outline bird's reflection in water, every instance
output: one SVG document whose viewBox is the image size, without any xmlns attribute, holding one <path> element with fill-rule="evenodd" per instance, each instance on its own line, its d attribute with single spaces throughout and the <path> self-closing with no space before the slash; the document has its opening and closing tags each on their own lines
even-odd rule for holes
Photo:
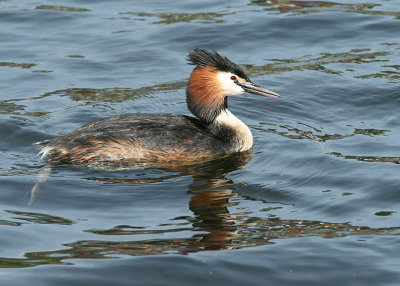
<svg viewBox="0 0 400 286">
<path fill-rule="evenodd" d="M 190 175 L 193 177 L 193 183 L 188 188 L 188 193 L 192 194 L 189 204 L 189 209 L 194 213 L 194 219 L 191 219 L 192 226 L 191 230 L 197 232 L 190 240 L 196 244 L 196 249 L 211 250 L 215 250 L 231 248 L 231 240 L 239 234 L 235 222 L 240 219 L 231 215 L 228 209 L 233 203 L 229 201 L 233 198 L 240 196 L 235 190 L 233 186 L 237 185 L 232 180 L 225 178 L 228 173 L 241 169 L 250 161 L 253 153 L 250 151 L 232 155 L 224 156 L 213 160 L 192 165 L 180 166 L 173 166 L 173 170 L 180 173 L 156 178 L 124 179 L 98 178 L 89 178 L 92 180 L 109 184 L 139 184 L 165 181 L 175 177 Z M 166 166 L 158 166 L 162 168 Z"/>
<path fill-rule="evenodd" d="M 165 181 L 175 177 L 191 175 L 194 181 L 188 186 L 187 192 L 191 195 L 189 207 L 194 216 L 171 218 L 172 223 L 165 229 L 153 229 L 124 225 L 120 225 L 107 229 L 85 230 L 88 232 L 100 235 L 104 239 L 80 241 L 64 244 L 69 248 L 60 250 L 29 253 L 25 253 L 25 258 L 12 261 L 22 267 L 53 263 L 63 263 L 64 259 L 79 258 L 108 258 L 122 255 L 143 256 L 175 253 L 184 255 L 193 252 L 234 249 L 259 245 L 272 244 L 271 240 L 297 237 L 314 236 L 330 238 L 351 235 L 398 235 L 400 227 L 382 228 L 372 228 L 360 226 L 354 226 L 348 223 L 333 223 L 314 220 L 282 219 L 276 216 L 260 215 L 251 212 L 231 213 L 228 209 L 240 209 L 240 202 L 250 198 L 240 192 L 252 185 L 244 183 L 236 183 L 225 177 L 231 172 L 244 168 L 251 159 L 252 152 L 231 156 L 227 156 L 211 161 L 196 165 L 174 167 L 174 173 L 159 178 L 118 179 L 95 177 L 87 178 L 103 184 L 142 184 Z M 115 237 L 109 240 L 105 239 L 108 235 L 115 236 L 125 236 L 121 241 L 115 241 Z M 182 237 L 182 231 L 189 231 L 193 233 L 190 237 Z M 135 240 L 136 236 L 143 239 L 143 235 L 149 235 L 149 239 Z M 267 202 L 251 198 L 263 204 L 270 204 Z M 47 214 L 35 214 L 44 219 Z M 131 236 L 131 240 L 126 239 L 126 235 Z M 168 232 L 168 238 L 163 237 Z M 174 238 L 172 233 L 177 233 Z M 35 215 L 29 212 L 29 216 Z"/>
<path fill-rule="evenodd" d="M 225 189 L 221 190 L 214 190 L 194 192 L 189 204 L 190 209 L 194 214 L 196 218 L 193 224 L 193 229 L 196 230 L 205 231 L 206 232 L 193 236 L 200 239 L 197 243 L 199 248 L 203 249 L 216 250 L 228 248 L 231 246 L 231 241 L 239 233 L 235 223 L 235 218 L 228 212 L 229 199 L 236 195 L 234 194 L 232 189 Z"/>
</svg>

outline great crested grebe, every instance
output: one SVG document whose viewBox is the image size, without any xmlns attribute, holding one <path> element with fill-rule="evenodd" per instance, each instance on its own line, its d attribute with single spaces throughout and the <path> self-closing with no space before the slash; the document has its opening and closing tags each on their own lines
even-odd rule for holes
<svg viewBox="0 0 400 286">
<path fill-rule="evenodd" d="M 252 133 L 248 127 L 228 110 L 227 97 L 246 92 L 269 97 L 279 97 L 278 94 L 253 83 L 239 66 L 215 51 L 211 52 L 200 49 L 194 49 L 187 57 L 188 63 L 196 66 L 191 74 L 186 92 L 188 109 L 198 118 L 184 115 L 168 114 L 124 114 L 89 123 L 65 135 L 37 143 L 42 149 L 40 153 L 43 159 L 47 159 L 54 164 L 82 164 L 100 162 L 111 162 L 124 161 L 166 163 L 172 162 L 187 163 L 229 153 L 242 152 L 250 149 L 253 144 Z"/>
</svg>

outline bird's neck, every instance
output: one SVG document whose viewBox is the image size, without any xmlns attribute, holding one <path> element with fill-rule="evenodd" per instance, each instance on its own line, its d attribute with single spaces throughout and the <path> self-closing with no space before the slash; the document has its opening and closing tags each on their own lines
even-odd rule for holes
<svg viewBox="0 0 400 286">
<path fill-rule="evenodd" d="M 208 128 L 214 135 L 224 141 L 229 142 L 232 146 L 233 151 L 239 152 L 248 150 L 252 147 L 253 143 L 253 139 L 252 134 L 249 128 L 239 119 L 234 115 L 227 109 L 222 110 L 210 124 Z"/>
<path fill-rule="evenodd" d="M 230 146 L 229 149 L 236 152 L 249 150 L 253 144 L 253 138 L 250 129 L 240 120 L 229 111 L 228 108 L 227 96 L 223 96 L 214 89 L 210 88 L 206 88 L 202 89 L 202 92 L 193 92 L 190 84 L 186 92 L 187 96 L 187 104 L 189 109 L 207 128 L 213 135 L 225 142 Z"/>
<path fill-rule="evenodd" d="M 189 110 L 197 117 L 202 121 L 208 124 L 212 123 L 216 118 L 223 110 L 227 109 L 227 98 L 219 94 L 214 90 L 209 88 L 203 90 L 203 92 L 191 92 L 189 87 L 186 92 L 187 98 L 187 105 Z"/>
</svg>

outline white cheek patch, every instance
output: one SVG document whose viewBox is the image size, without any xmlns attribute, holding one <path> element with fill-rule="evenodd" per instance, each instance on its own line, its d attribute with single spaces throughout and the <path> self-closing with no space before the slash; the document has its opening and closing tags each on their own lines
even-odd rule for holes
<svg viewBox="0 0 400 286">
<path fill-rule="evenodd" d="M 232 76 L 236 76 L 234 74 L 226 72 L 219 72 L 218 75 L 218 79 L 220 86 L 221 90 L 224 94 L 225 95 L 235 95 L 240 94 L 245 92 L 243 88 L 236 84 L 235 84 L 234 80 L 231 79 Z"/>
</svg>

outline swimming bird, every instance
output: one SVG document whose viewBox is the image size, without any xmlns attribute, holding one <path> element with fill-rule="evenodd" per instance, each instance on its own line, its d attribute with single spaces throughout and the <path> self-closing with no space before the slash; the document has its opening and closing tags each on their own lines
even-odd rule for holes
<svg viewBox="0 0 400 286">
<path fill-rule="evenodd" d="M 40 153 L 43 158 L 54 164 L 83 164 L 101 162 L 112 162 L 129 161 L 147 163 L 174 163 L 183 164 L 227 154 L 246 151 L 252 148 L 253 142 L 252 133 L 248 127 L 228 110 L 228 96 L 241 94 L 245 92 L 270 97 L 279 97 L 279 95 L 252 82 L 241 68 L 226 57 L 215 51 L 208 51 L 200 49 L 195 49 L 187 55 L 188 63 L 195 66 L 190 76 L 186 91 L 187 107 L 195 117 L 175 114 L 152 114 L 138 113 L 118 115 L 89 123 L 65 135 L 37 143 L 42 149 Z"/>
</svg>

